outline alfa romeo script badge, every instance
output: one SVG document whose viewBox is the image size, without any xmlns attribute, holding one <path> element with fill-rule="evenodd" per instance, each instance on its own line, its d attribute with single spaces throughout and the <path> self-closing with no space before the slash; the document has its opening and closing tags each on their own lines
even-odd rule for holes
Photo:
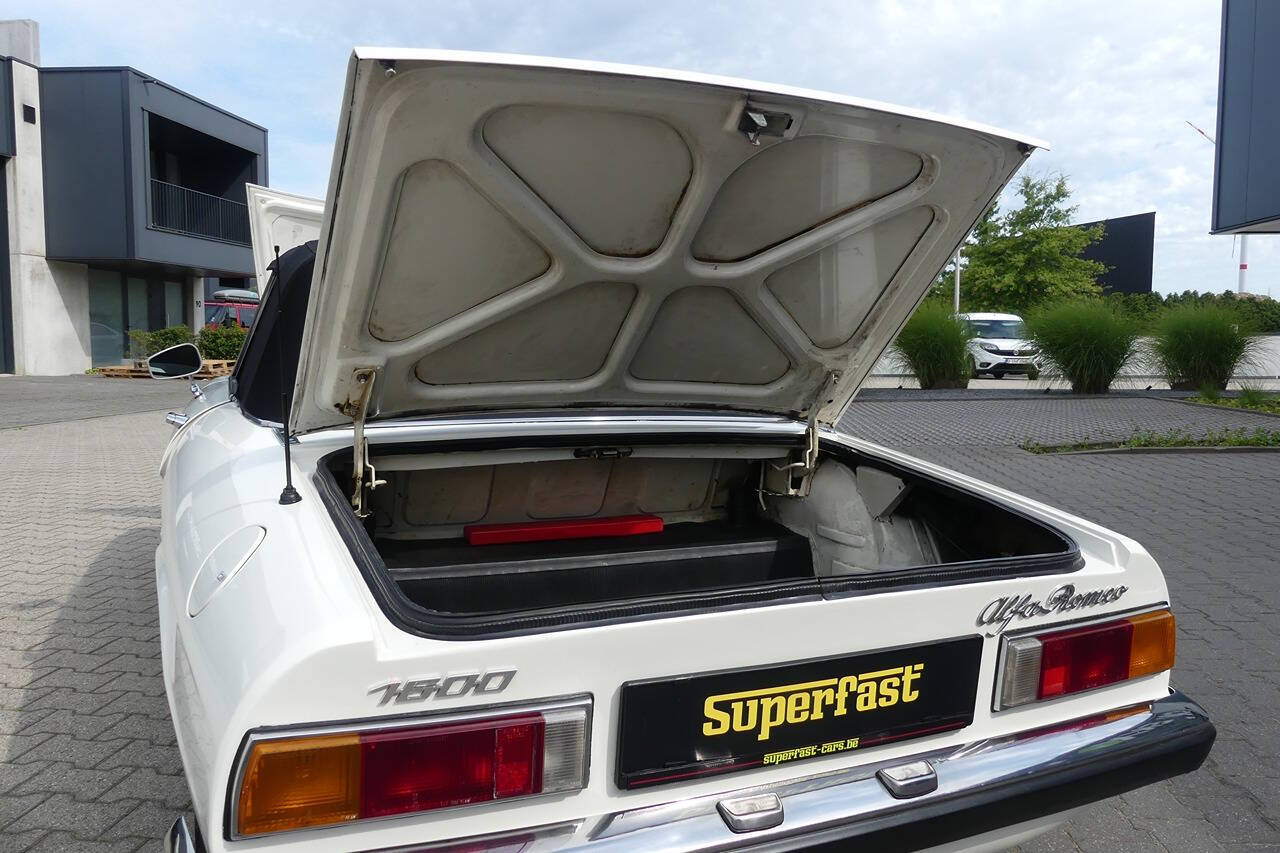
<svg viewBox="0 0 1280 853">
<path fill-rule="evenodd" d="M 996 636 L 1005 631 L 1013 619 L 1025 619 L 1048 614 L 1067 612 L 1077 609 L 1108 604 L 1117 600 L 1129 589 L 1124 585 L 1078 593 L 1074 584 L 1067 583 L 1055 588 L 1042 600 L 1037 600 L 1031 593 L 1003 597 L 993 600 L 981 610 L 977 619 L 977 625 L 989 628 L 987 636 Z"/>
</svg>

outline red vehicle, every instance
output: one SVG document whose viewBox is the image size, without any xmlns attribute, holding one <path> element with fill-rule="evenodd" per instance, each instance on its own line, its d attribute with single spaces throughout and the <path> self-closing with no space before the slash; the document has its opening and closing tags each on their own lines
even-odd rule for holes
<svg viewBox="0 0 1280 853">
<path fill-rule="evenodd" d="M 247 328 L 252 326 L 259 307 L 259 296 L 257 292 L 245 289 L 226 289 L 217 291 L 205 302 L 206 314 L 206 326 L 237 325 Z"/>
</svg>

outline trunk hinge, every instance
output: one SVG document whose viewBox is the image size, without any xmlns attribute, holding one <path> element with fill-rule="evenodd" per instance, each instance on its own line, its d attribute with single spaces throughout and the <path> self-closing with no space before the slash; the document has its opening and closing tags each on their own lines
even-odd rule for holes
<svg viewBox="0 0 1280 853">
<path fill-rule="evenodd" d="M 354 424 L 353 443 L 353 490 L 350 502 L 358 518 L 365 518 L 371 513 L 366 507 L 366 491 L 371 491 L 387 481 L 377 479 L 376 470 L 370 461 L 368 443 L 364 433 L 364 429 L 377 372 L 377 368 L 358 368 L 352 372 L 356 391 L 340 408 L 343 414 L 352 419 Z M 366 483 L 366 469 L 368 474 Z"/>
<path fill-rule="evenodd" d="M 795 455 L 790 463 L 782 465 L 769 464 L 761 467 L 761 492 L 775 496 L 804 497 L 809 493 L 812 476 L 817 466 L 819 454 L 819 427 L 818 414 L 839 378 L 838 372 L 831 372 L 808 406 L 804 448 Z"/>
</svg>

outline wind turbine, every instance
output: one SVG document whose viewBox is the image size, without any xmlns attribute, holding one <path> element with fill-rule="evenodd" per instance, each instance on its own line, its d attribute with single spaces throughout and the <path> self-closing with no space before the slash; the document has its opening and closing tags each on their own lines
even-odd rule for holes
<svg viewBox="0 0 1280 853">
<path fill-rule="evenodd" d="M 1247 232 L 1239 235 L 1239 260 L 1238 283 L 1238 294 L 1248 293 L 1246 285 L 1248 268 L 1247 261 Z M 1216 142 L 1202 129 L 1188 120 L 1184 120 L 1186 124 L 1200 135 L 1216 148 Z"/>
</svg>

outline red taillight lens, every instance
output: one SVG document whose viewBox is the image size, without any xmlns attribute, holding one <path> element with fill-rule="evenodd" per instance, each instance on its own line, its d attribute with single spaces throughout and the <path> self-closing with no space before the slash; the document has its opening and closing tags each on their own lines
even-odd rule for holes
<svg viewBox="0 0 1280 853">
<path fill-rule="evenodd" d="M 1160 610 L 1098 624 L 1006 639 L 1003 644 L 1001 680 L 996 709 L 1013 707 L 1031 702 L 1068 695 L 1167 670 L 1173 666 L 1176 643 L 1176 629 L 1173 615 L 1167 610 Z"/>
<path fill-rule="evenodd" d="M 262 740 L 251 744 L 238 800 L 237 835 L 244 836 L 385 816 L 411 813 L 541 793 L 577 790 L 585 785 L 588 702 L 583 701 L 542 711 L 439 724 Z"/>
<path fill-rule="evenodd" d="M 1130 650 L 1133 628 L 1127 620 L 1039 636 L 1042 646 L 1041 671 L 1037 698 L 1044 699 L 1094 688 L 1128 679 Z"/>
<path fill-rule="evenodd" d="M 495 757 L 495 775 L 494 798 L 501 798 L 539 793 L 542 787 L 542 760 L 545 726 L 540 718 L 526 723 L 508 726 L 498 730 Z"/>
<path fill-rule="evenodd" d="M 460 724 L 369 733 L 360 736 L 364 772 L 361 801 L 361 817 L 373 817 L 436 809 L 534 793 L 541 789 L 540 778 L 534 783 L 531 768 L 541 765 L 543 723 L 540 718 L 512 720 L 496 727 L 491 724 Z"/>
</svg>

